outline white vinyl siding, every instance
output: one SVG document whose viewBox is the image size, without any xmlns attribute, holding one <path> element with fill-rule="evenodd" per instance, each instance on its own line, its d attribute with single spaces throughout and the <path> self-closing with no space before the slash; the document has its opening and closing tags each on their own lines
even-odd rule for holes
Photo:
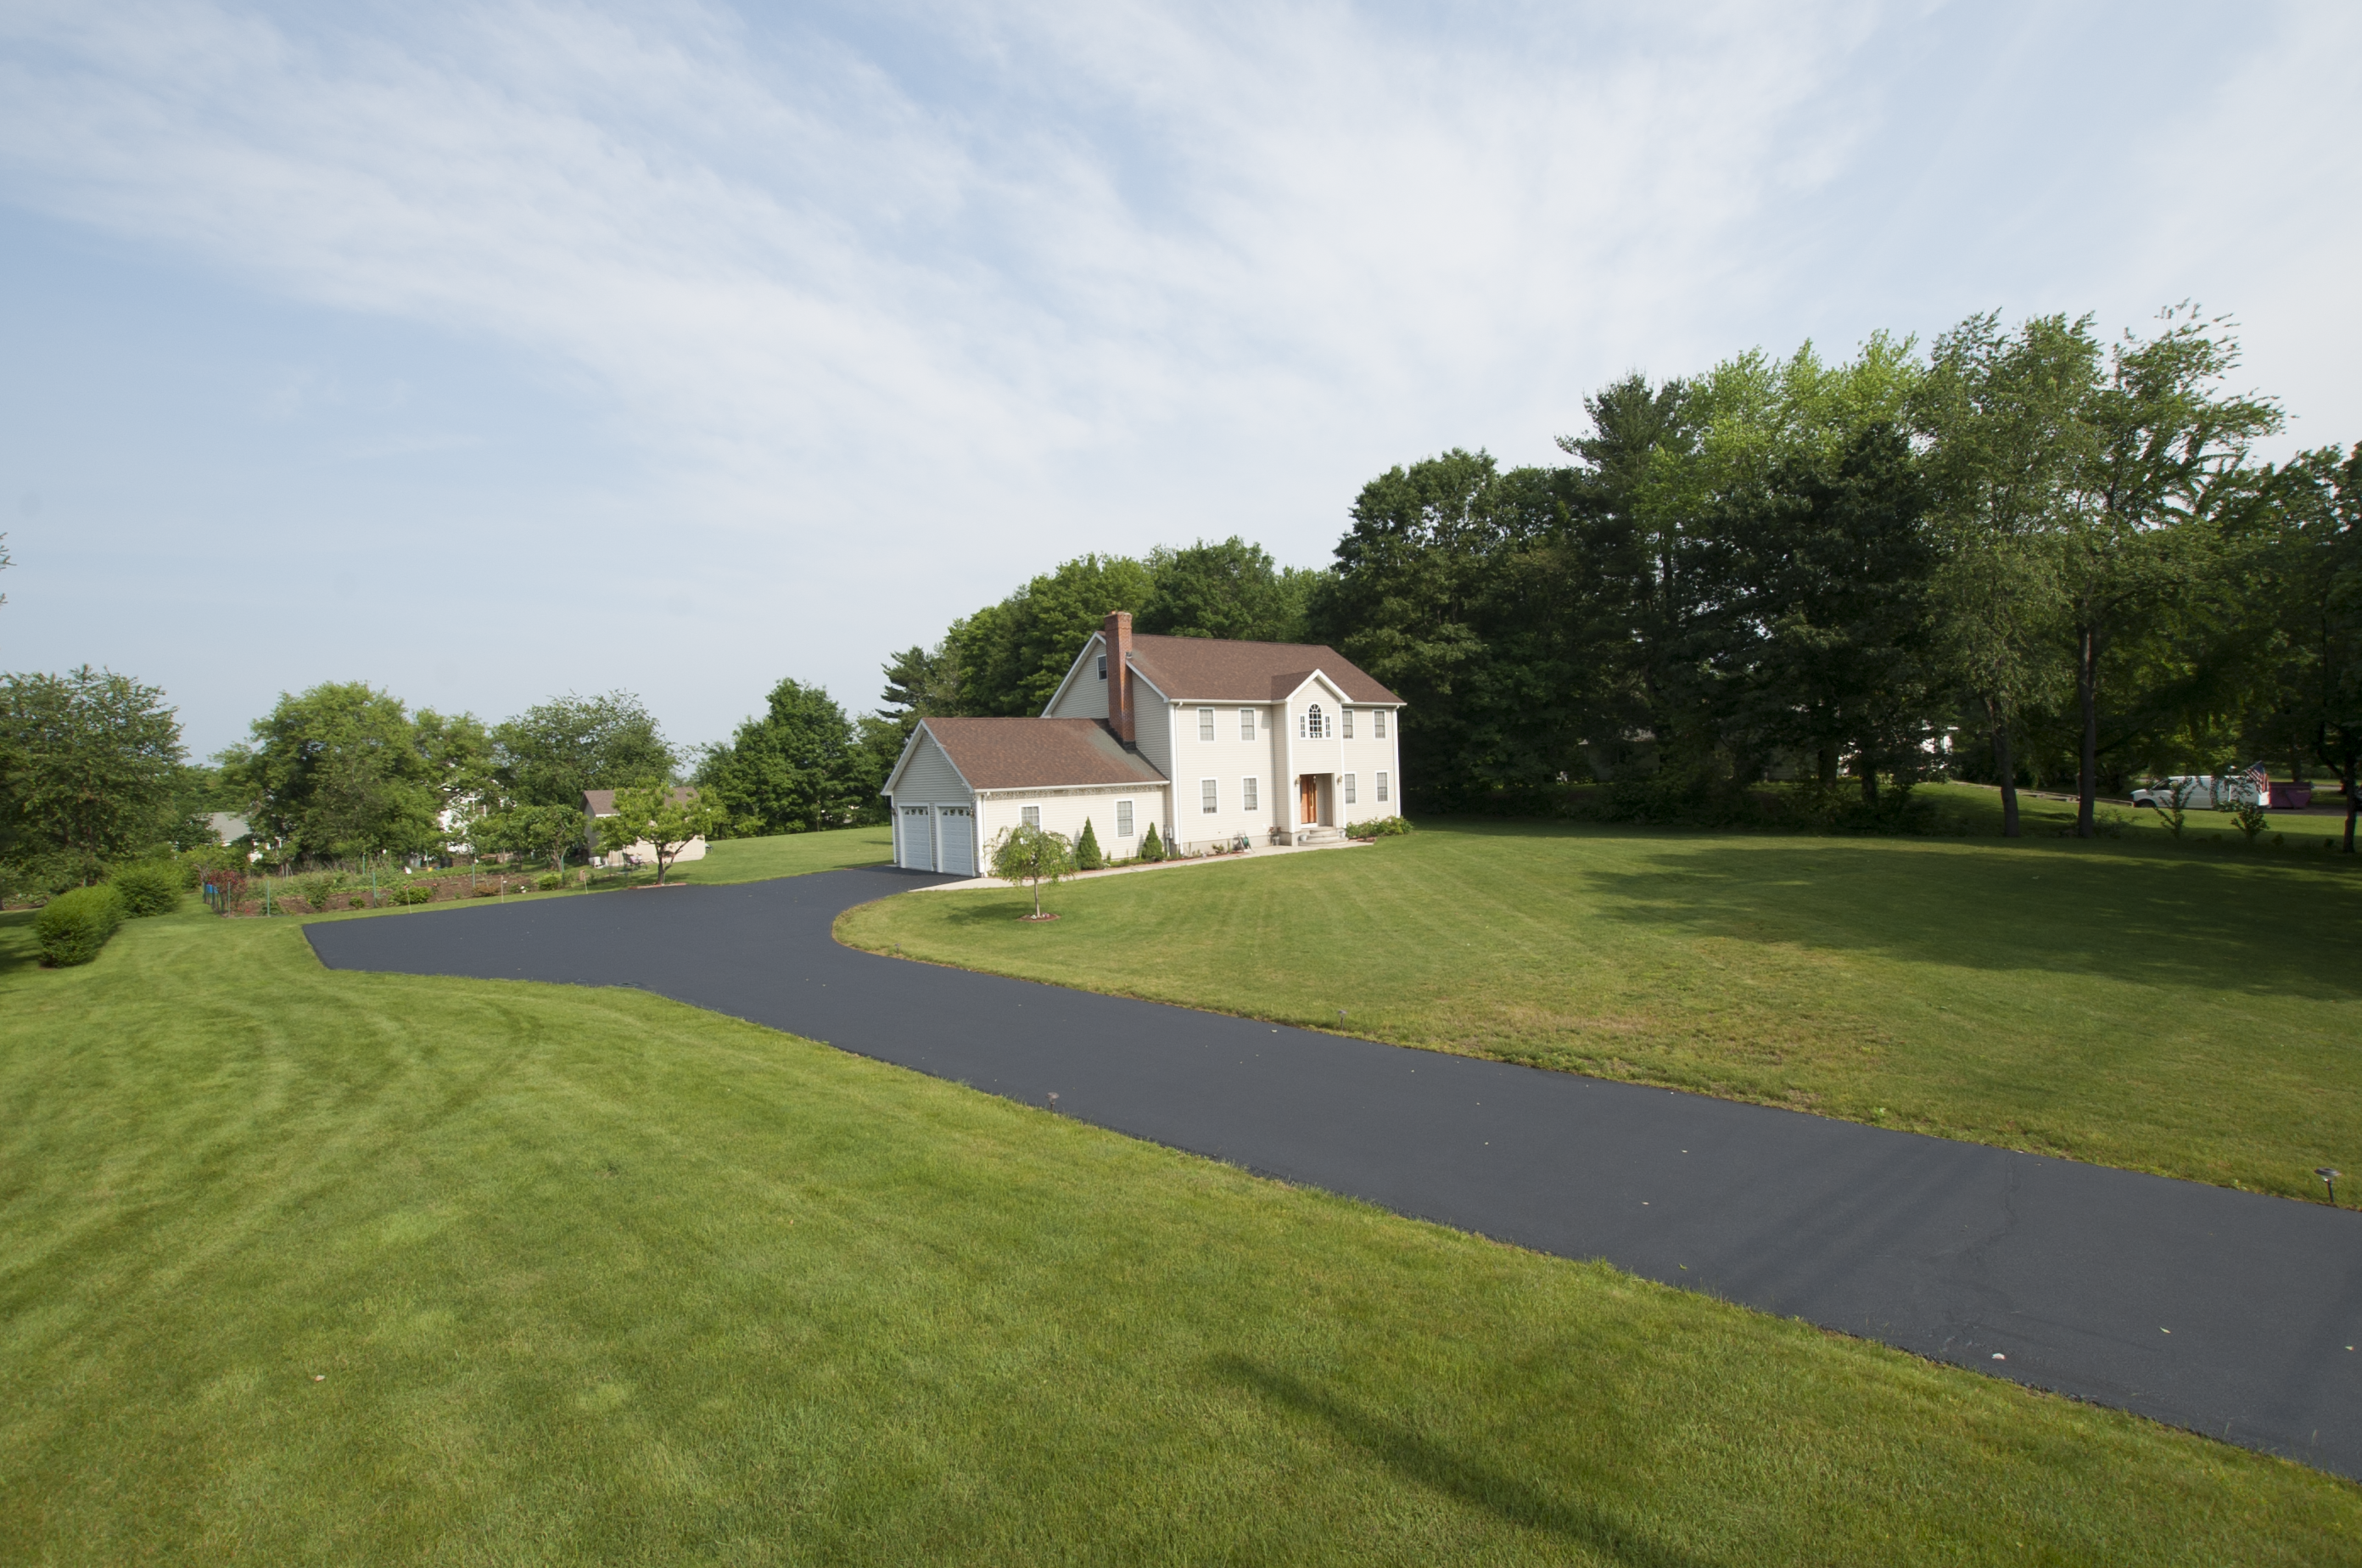
<svg viewBox="0 0 2362 1568">
<path fill-rule="evenodd" d="M 1215 710 L 1202 707 L 1198 712 L 1198 738 L 1200 742 L 1211 742 L 1215 739 L 1216 728 Z"/>
<path fill-rule="evenodd" d="M 1133 801 L 1127 800 L 1115 802 L 1116 836 L 1126 840 L 1133 835 Z"/>
<path fill-rule="evenodd" d="M 1219 812 L 1218 781 L 1213 778 L 1201 779 L 1201 810 L 1203 813 L 1213 814 Z"/>
<path fill-rule="evenodd" d="M 1242 779 L 1242 811 L 1255 812 L 1259 808 L 1258 792 L 1258 779 L 1251 777 Z"/>
<path fill-rule="evenodd" d="M 1131 683 L 1136 715 L 1135 733 L 1140 753 L 1157 771 L 1169 778 L 1178 777 L 1173 754 L 1175 738 L 1171 718 L 1171 710 L 1165 700 L 1135 672 Z"/>
<path fill-rule="evenodd" d="M 1345 773 L 1342 777 L 1343 802 L 1349 806 L 1357 803 L 1356 777 L 1353 773 Z"/>
<path fill-rule="evenodd" d="M 973 876 L 977 872 L 974 811 L 970 806 L 946 805 L 936 807 L 936 825 L 940 852 L 940 870 L 948 874 Z"/>
<path fill-rule="evenodd" d="M 1239 709 L 1240 738 L 1246 741 L 1253 741 L 1257 739 L 1255 709 L 1251 708 Z"/>
<path fill-rule="evenodd" d="M 1387 738 L 1387 712 L 1380 708 L 1374 712 L 1374 737 L 1381 740 Z"/>
<path fill-rule="evenodd" d="M 1041 824 L 1041 812 L 1038 806 L 1025 806 L 1021 809 L 1021 818 L 1023 825 L 1039 830 Z"/>
<path fill-rule="evenodd" d="M 1383 770 L 1376 773 L 1376 798 L 1378 801 L 1384 802 L 1389 800 L 1388 773 Z"/>
</svg>

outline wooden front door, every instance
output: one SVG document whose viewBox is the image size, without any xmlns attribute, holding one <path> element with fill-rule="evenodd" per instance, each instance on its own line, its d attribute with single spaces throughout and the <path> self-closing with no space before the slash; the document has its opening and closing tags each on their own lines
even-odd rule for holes
<svg viewBox="0 0 2362 1568">
<path fill-rule="evenodd" d="M 1316 776 L 1306 775 L 1299 778 L 1299 791 L 1300 801 L 1299 823 L 1308 825 L 1317 823 L 1319 817 L 1319 792 Z"/>
</svg>

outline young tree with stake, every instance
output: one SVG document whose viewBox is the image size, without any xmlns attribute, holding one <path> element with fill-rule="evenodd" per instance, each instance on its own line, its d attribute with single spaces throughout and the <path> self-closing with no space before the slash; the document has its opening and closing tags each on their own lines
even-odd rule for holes
<svg viewBox="0 0 2362 1568">
<path fill-rule="evenodd" d="M 991 846 L 990 868 L 992 876 L 1008 882 L 1031 884 L 1033 900 L 1033 920 L 1044 919 L 1041 907 L 1041 886 L 1045 880 L 1053 885 L 1076 869 L 1073 847 L 1064 836 L 1024 823 L 998 834 Z"/>
</svg>

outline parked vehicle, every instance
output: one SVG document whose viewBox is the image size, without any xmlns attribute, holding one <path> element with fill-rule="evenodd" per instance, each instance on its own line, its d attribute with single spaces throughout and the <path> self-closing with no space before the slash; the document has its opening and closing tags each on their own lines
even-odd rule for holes
<svg viewBox="0 0 2362 1568">
<path fill-rule="evenodd" d="M 2241 805 L 2264 805 L 2268 784 L 2260 766 L 2234 776 L 2173 776 L 2132 792 L 2133 806 L 2169 811 L 2178 802 L 2186 811 L 2211 810 L 2231 811 Z"/>
</svg>

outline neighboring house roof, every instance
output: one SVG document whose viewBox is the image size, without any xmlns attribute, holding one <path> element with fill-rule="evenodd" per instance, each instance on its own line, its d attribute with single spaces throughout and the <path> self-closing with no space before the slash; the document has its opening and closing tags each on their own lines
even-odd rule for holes
<svg viewBox="0 0 2362 1568">
<path fill-rule="evenodd" d="M 585 812 L 594 819 L 615 815 L 614 798 L 616 790 L 586 790 L 583 797 Z M 670 792 L 670 800 L 677 803 L 684 803 L 697 798 L 698 792 L 695 788 L 688 786 L 677 786 Z"/>
<path fill-rule="evenodd" d="M 1131 666 L 1169 700 L 1274 702 L 1285 700 L 1316 672 L 1324 673 L 1351 701 L 1397 705 L 1403 701 L 1328 646 L 1224 640 L 1207 638 L 1135 635 L 1131 640 Z"/>
<path fill-rule="evenodd" d="M 1163 775 L 1137 754 L 1126 751 L 1101 721 L 1085 718 L 1061 719 L 1017 717 L 931 717 L 921 722 L 971 789 L 982 790 L 1116 784 L 1163 784 Z"/>
</svg>

